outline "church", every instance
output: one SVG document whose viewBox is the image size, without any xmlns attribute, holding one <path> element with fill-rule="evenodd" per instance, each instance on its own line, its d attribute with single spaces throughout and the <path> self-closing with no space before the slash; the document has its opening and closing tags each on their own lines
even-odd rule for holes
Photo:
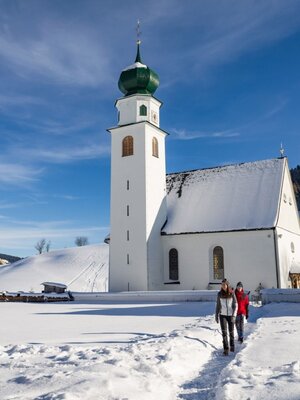
<svg viewBox="0 0 300 400">
<path fill-rule="evenodd" d="M 234 285 L 239 281 L 243 282 L 246 289 L 255 290 L 258 286 L 268 288 L 287 288 L 300 287 L 300 233 L 299 216 L 289 170 L 287 158 L 283 157 L 260 161 L 166 174 L 165 141 L 169 135 L 160 126 L 160 110 L 162 103 L 153 95 L 159 84 L 159 76 L 141 61 L 140 42 L 138 40 L 136 61 L 121 72 L 118 84 L 123 96 L 116 101 L 118 116 L 118 125 L 107 130 L 111 136 L 111 227 L 109 239 L 109 291 L 199 290 L 219 288 L 222 279 L 226 278 Z"/>
</svg>

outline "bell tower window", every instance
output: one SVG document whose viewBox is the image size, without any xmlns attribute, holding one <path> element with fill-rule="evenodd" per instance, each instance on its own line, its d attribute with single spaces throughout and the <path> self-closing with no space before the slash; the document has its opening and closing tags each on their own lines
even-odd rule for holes
<svg viewBox="0 0 300 400">
<path fill-rule="evenodd" d="M 145 105 L 141 105 L 139 110 L 140 116 L 147 116 L 147 107 Z"/>
<path fill-rule="evenodd" d="M 130 156 L 133 155 L 133 137 L 131 136 L 127 136 L 123 139 L 122 144 L 122 157 Z"/>
<path fill-rule="evenodd" d="M 153 156 L 158 158 L 159 154 L 158 156 L 158 142 L 157 138 L 153 137 L 152 140 L 152 154 Z"/>
</svg>

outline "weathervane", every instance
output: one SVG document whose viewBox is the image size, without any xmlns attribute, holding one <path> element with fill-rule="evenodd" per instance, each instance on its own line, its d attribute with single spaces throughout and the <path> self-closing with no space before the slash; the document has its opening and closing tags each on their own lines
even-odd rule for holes
<svg viewBox="0 0 300 400">
<path fill-rule="evenodd" d="M 140 21 L 138 18 L 136 30 L 137 38 L 137 43 L 138 45 L 141 44 L 140 36 L 141 36 Z"/>
<path fill-rule="evenodd" d="M 285 151 L 281 142 L 280 149 L 280 153 L 281 157 L 284 157 L 284 151 Z"/>
</svg>

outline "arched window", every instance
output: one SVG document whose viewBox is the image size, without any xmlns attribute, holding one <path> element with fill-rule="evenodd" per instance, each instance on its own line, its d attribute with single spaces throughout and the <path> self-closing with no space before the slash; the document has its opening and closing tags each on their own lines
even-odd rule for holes
<svg viewBox="0 0 300 400">
<path fill-rule="evenodd" d="M 179 275 L 178 272 L 178 253 L 177 249 L 173 248 L 169 251 L 169 279 L 172 280 L 178 280 Z"/>
<path fill-rule="evenodd" d="M 140 116 L 147 116 L 147 107 L 145 105 L 141 105 L 140 108 Z"/>
<path fill-rule="evenodd" d="M 216 280 L 220 280 L 224 279 L 224 256 L 222 247 L 218 246 L 216 246 L 213 250 L 213 279 Z"/>
<path fill-rule="evenodd" d="M 157 138 L 153 137 L 152 140 L 152 154 L 153 156 L 158 158 L 158 142 Z"/>
<path fill-rule="evenodd" d="M 122 157 L 133 155 L 133 137 L 131 136 L 127 136 L 123 139 L 122 146 Z"/>
</svg>

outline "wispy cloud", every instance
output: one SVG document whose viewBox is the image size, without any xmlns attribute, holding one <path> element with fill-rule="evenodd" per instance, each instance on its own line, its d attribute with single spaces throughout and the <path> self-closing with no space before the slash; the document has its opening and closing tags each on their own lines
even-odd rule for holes
<svg viewBox="0 0 300 400">
<path fill-rule="evenodd" d="M 84 29 L 80 32 L 74 27 L 61 25 L 57 26 L 52 22 L 48 21 L 44 21 L 45 24 L 41 27 L 39 33 L 35 32 L 35 36 L 30 36 L 29 32 L 23 38 L 15 32 L 2 32 L 0 39 L 0 55 L 18 76 L 23 76 L 36 74 L 36 77 L 45 78 L 50 81 L 74 85 L 97 86 L 103 83 L 110 78 L 110 72 L 108 66 L 106 51 L 101 42 L 97 43 L 84 33 Z"/>
<path fill-rule="evenodd" d="M 91 143 L 93 144 L 84 144 L 81 146 L 70 146 L 66 144 L 56 147 L 52 145 L 51 148 L 38 147 L 34 147 L 25 149 L 15 149 L 15 152 L 19 153 L 21 157 L 37 162 L 50 163 L 63 163 L 76 162 L 76 161 L 93 159 L 104 156 L 108 156 L 110 153 L 110 146 L 97 144 Z"/>
<path fill-rule="evenodd" d="M 35 168 L 20 164 L 16 163 L 0 163 L 0 183 L 17 186 L 22 186 L 30 184 L 38 180 L 43 172 L 42 168 L 35 169 Z"/>
<path fill-rule="evenodd" d="M 196 131 L 188 131 L 184 129 L 179 130 L 174 128 L 170 130 L 172 134 L 175 134 L 174 138 L 178 140 L 191 140 L 205 138 L 216 138 L 214 139 L 223 138 L 221 139 L 227 138 L 231 138 L 240 136 L 240 133 L 236 131 L 232 130 L 218 131 L 214 132 Z"/>
</svg>

